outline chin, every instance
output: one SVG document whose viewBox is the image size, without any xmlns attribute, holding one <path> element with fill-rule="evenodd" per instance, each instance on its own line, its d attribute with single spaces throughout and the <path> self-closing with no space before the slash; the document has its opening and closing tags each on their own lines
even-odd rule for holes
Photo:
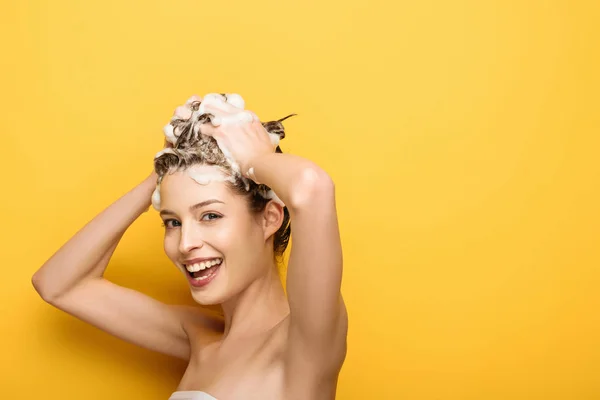
<svg viewBox="0 0 600 400">
<path fill-rule="evenodd" d="M 222 304 L 224 300 L 221 300 L 221 296 L 213 296 L 206 294 L 202 293 L 202 294 L 198 293 L 193 290 L 191 291 L 192 297 L 196 303 L 202 306 L 218 306 Z"/>
<path fill-rule="evenodd" d="M 231 293 L 227 293 L 227 281 L 225 271 L 225 266 L 219 266 L 219 268 L 215 270 L 214 274 L 202 280 L 197 280 L 191 277 L 187 272 L 185 273 L 190 287 L 191 294 L 195 302 L 203 306 L 213 306 L 221 304 L 231 297 Z"/>
</svg>

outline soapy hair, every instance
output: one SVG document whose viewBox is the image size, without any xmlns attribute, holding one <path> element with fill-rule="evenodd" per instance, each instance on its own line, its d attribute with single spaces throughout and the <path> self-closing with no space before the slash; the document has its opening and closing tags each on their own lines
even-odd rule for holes
<svg viewBox="0 0 600 400">
<path fill-rule="evenodd" d="M 234 170 L 214 138 L 200 133 L 200 125 L 211 120 L 213 114 L 200 114 L 193 112 L 191 118 L 185 120 L 174 116 L 170 123 L 173 127 L 177 139 L 172 148 L 166 148 L 155 157 L 154 168 L 158 176 L 158 185 L 165 175 L 185 170 L 195 165 L 207 165 L 220 167 L 226 174 L 230 175 L 232 179 L 226 182 L 234 192 L 247 198 L 250 210 L 254 212 L 262 212 L 272 197 L 272 190 L 264 184 L 257 184 L 253 181 L 242 176 L 239 171 Z M 291 233 L 291 224 L 289 210 L 284 206 L 284 218 L 281 226 L 274 235 L 274 252 L 276 256 L 281 257 L 287 248 Z M 261 123 L 268 133 L 278 135 L 281 140 L 286 136 L 282 121 L 296 114 L 291 114 L 279 120 Z M 201 102 L 197 101 L 190 104 L 192 111 L 197 111 Z M 283 153 L 278 145 L 275 152 Z"/>
</svg>

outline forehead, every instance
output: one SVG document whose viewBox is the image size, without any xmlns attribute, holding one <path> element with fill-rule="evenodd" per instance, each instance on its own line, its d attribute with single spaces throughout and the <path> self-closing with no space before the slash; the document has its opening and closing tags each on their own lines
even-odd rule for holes
<svg viewBox="0 0 600 400">
<path fill-rule="evenodd" d="M 218 167 L 214 166 L 200 165 L 196 165 L 184 170 L 175 172 L 164 176 L 160 185 L 161 202 L 161 206 L 165 208 L 177 208 L 177 204 L 184 206 L 211 199 L 217 199 L 223 201 L 230 200 L 233 196 L 231 190 L 228 186 L 228 180 L 232 178 Z"/>
</svg>

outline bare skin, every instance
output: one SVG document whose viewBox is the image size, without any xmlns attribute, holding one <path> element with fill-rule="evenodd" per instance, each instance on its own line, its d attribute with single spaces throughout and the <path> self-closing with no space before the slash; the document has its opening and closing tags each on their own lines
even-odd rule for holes
<svg viewBox="0 0 600 400">
<path fill-rule="evenodd" d="M 243 172 L 253 168 L 253 180 L 269 185 L 285 203 L 291 215 L 293 244 L 288 265 L 286 297 L 277 272 L 273 256 L 273 236 L 283 221 L 283 208 L 272 200 L 258 216 L 249 211 L 246 199 L 232 192 L 224 182 L 214 181 L 206 185 L 197 184 L 183 171 L 165 177 L 161 185 L 161 217 L 165 224 L 165 252 L 189 283 L 190 278 L 184 266 L 186 260 L 216 257 L 223 259 L 215 278 L 204 287 L 189 286 L 192 295 L 200 307 L 168 305 L 136 291 L 113 284 L 102 276 L 123 233 L 150 205 L 150 197 L 155 187 L 156 175 L 152 174 L 94 218 L 48 260 L 33 276 L 33 285 L 44 300 L 70 314 L 122 339 L 148 349 L 190 361 L 177 390 L 203 390 L 220 400 L 247 399 L 334 399 L 338 375 L 346 354 L 347 315 L 340 292 L 342 269 L 342 254 L 335 205 L 334 186 L 328 175 L 312 162 L 292 155 L 276 154 L 266 132 L 258 121 L 233 126 L 213 127 L 205 123 L 201 133 L 213 136 L 231 152 Z M 201 305 L 222 305 L 224 318 L 213 315 Z M 198 172 L 213 166 L 197 166 Z M 224 109 L 221 113 L 238 112 L 233 109 Z"/>
</svg>

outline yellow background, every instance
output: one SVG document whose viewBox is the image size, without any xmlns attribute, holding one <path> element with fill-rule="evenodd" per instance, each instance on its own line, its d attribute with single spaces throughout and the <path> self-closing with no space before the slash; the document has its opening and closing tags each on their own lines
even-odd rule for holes
<svg viewBox="0 0 600 400">
<path fill-rule="evenodd" d="M 0 386 L 2 399 L 166 399 L 175 388 L 185 365 L 119 341 L 43 303 L 30 285 L 31 274 L 87 221 L 146 176 L 162 143 L 162 129 L 174 108 L 193 93 L 238 92 L 264 121 L 296 112 L 300 115 L 287 121 L 283 150 L 315 160 L 335 178 L 345 257 L 343 290 L 350 314 L 349 353 L 339 381 L 339 399 L 489 400 L 496 399 L 600 399 L 600 149 L 599 8 L 596 1 L 304 1 L 92 1 L 4 1 L 0 15 L 0 91 L 2 240 Z M 160 220 L 153 210 L 139 219 L 128 232 L 106 272 L 109 279 L 169 302 L 190 302 L 186 284 L 163 253 Z"/>
</svg>

